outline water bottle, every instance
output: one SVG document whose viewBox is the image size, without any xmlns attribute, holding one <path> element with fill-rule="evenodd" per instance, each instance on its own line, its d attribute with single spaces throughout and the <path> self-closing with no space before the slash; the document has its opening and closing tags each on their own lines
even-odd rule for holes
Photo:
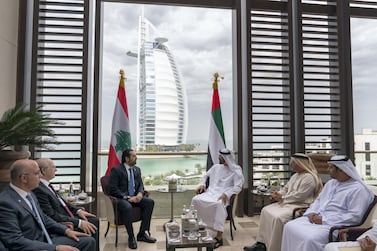
<svg viewBox="0 0 377 251">
<path fill-rule="evenodd" d="M 71 181 L 69 188 L 69 196 L 74 196 L 73 185 L 73 184 Z"/>
<path fill-rule="evenodd" d="M 195 215 L 195 211 L 196 211 L 194 206 L 193 203 L 190 207 L 189 216 L 190 214 L 189 218 L 196 218 Z"/>
<path fill-rule="evenodd" d="M 186 210 L 186 205 L 183 205 L 182 213 L 181 218 L 184 219 L 188 216 L 186 214 L 187 212 L 186 213 L 187 208 Z"/>
</svg>

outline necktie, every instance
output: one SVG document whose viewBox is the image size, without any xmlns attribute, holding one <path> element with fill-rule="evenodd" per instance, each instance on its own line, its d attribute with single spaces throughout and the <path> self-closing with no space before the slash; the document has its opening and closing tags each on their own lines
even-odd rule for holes
<svg viewBox="0 0 377 251">
<path fill-rule="evenodd" d="M 51 184 L 50 182 L 48 186 L 52 189 L 52 190 L 57 197 L 60 203 L 63 207 L 67 213 L 70 217 L 74 217 L 74 216 L 71 210 L 70 210 L 65 202 L 55 190 Z"/>
<path fill-rule="evenodd" d="M 130 168 L 129 171 L 130 175 L 129 182 L 129 196 L 134 196 L 135 191 L 134 184 L 134 175 L 133 168 Z"/>
<path fill-rule="evenodd" d="M 38 210 L 34 200 L 32 196 L 29 193 L 26 197 L 30 202 L 32 206 L 32 208 L 38 220 L 38 222 L 42 230 L 42 231 L 46 238 L 48 243 L 51 244 L 53 244 L 51 239 L 47 231 L 43 222 L 40 214 Z"/>
</svg>

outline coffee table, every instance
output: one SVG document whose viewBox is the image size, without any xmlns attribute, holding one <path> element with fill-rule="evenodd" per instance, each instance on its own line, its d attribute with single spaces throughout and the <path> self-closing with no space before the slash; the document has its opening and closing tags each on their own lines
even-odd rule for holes
<svg viewBox="0 0 377 251">
<path fill-rule="evenodd" d="M 174 251 L 179 248 L 197 248 L 197 250 L 201 251 L 203 247 L 205 247 L 207 251 L 213 251 L 214 249 L 215 240 L 212 239 L 207 241 L 201 239 L 208 233 L 208 231 L 203 232 L 202 235 L 204 235 L 197 238 L 199 239 L 195 240 L 190 240 L 186 237 L 184 237 L 180 234 L 180 236 L 176 237 L 172 237 L 170 234 L 170 230 L 167 226 L 166 229 L 166 251 Z M 182 233 L 181 229 L 180 228 L 180 232 L 181 234 Z"/>
</svg>

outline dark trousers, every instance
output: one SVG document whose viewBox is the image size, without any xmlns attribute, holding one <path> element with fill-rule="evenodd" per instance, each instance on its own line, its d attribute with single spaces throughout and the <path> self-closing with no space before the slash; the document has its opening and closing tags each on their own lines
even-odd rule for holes
<svg viewBox="0 0 377 251">
<path fill-rule="evenodd" d="M 52 235 L 52 242 L 56 245 L 67 245 L 72 246 L 77 248 L 81 251 L 90 251 L 97 250 L 96 243 L 95 239 L 92 237 L 79 237 L 79 241 L 78 242 L 70 238 L 63 236 L 57 236 L 53 237 Z"/>
<path fill-rule="evenodd" d="M 125 225 L 129 238 L 134 238 L 134 234 L 132 224 L 132 207 L 140 207 L 141 211 L 141 223 L 139 231 L 139 233 L 143 233 L 150 230 L 151 217 L 153 212 L 154 204 L 154 200 L 150 198 L 146 197 L 143 197 L 141 201 L 138 203 L 131 203 L 126 200 L 122 199 L 118 199 L 118 209 L 123 218 L 123 222 Z"/>
<path fill-rule="evenodd" d="M 96 217 L 87 217 L 88 221 L 93 224 L 97 227 L 97 229 L 96 233 L 91 236 L 96 240 L 96 251 L 99 251 L 100 250 L 99 241 L 99 230 L 100 232 L 99 219 Z"/>
</svg>

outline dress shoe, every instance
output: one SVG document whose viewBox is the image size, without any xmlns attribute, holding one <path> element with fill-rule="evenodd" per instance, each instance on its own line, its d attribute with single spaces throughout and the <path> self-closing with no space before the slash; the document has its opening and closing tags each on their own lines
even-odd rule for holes
<svg viewBox="0 0 377 251">
<path fill-rule="evenodd" d="M 131 249 L 137 249 L 137 243 L 134 237 L 132 237 L 128 239 L 128 247 Z"/>
<path fill-rule="evenodd" d="M 266 247 L 264 243 L 258 242 L 253 245 L 251 246 L 245 246 L 244 249 L 246 251 L 266 251 Z"/>
<path fill-rule="evenodd" d="M 137 241 L 141 241 L 149 243 L 155 243 L 156 241 L 156 239 L 152 237 L 145 233 L 139 233 L 137 236 Z"/>
<path fill-rule="evenodd" d="M 215 241 L 214 248 L 215 249 L 216 249 L 220 247 L 221 246 L 223 246 L 223 239 L 219 239 L 216 237 L 214 238 L 216 242 Z"/>
</svg>

